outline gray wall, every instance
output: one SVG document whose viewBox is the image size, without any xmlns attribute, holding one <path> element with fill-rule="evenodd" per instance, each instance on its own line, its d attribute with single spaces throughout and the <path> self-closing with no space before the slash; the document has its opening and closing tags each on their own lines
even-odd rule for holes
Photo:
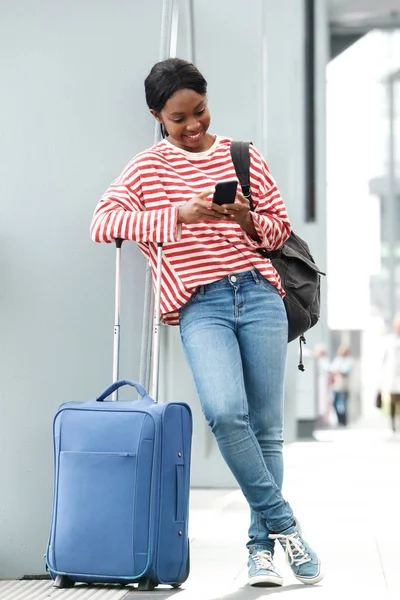
<svg viewBox="0 0 400 600">
<path fill-rule="evenodd" d="M 162 1 L 151 0 L 152 10 L 143 8 L 141 0 L 71 0 L 67 2 L 2 0 L 0 4 L 0 246 L 1 292 L 0 307 L 0 578 L 43 572 L 52 498 L 52 418 L 60 402 L 90 399 L 110 383 L 112 376 L 112 357 L 114 274 L 114 247 L 95 245 L 89 238 L 91 214 L 100 195 L 134 154 L 153 142 L 153 119 L 147 114 L 143 92 L 143 80 L 153 62 L 157 61 Z M 123 340 L 121 376 L 138 377 L 143 301 L 144 261 L 133 243 L 124 249 Z"/>
</svg>

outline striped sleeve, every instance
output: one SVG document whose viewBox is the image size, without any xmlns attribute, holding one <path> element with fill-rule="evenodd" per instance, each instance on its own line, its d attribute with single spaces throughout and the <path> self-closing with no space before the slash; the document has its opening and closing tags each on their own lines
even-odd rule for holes
<svg viewBox="0 0 400 600">
<path fill-rule="evenodd" d="M 274 250 L 280 247 L 290 235 L 291 227 L 286 208 L 281 197 L 275 181 L 272 176 L 264 159 L 257 149 L 250 145 L 250 155 L 251 159 L 250 168 L 250 179 L 253 201 L 254 199 L 254 211 L 250 212 L 256 232 L 259 237 L 259 241 L 255 241 L 244 231 L 245 240 L 247 245 L 253 248 L 265 248 L 269 250 Z"/>
<path fill-rule="evenodd" d="M 151 242 L 159 243 L 180 241 L 180 227 L 178 223 L 178 208 L 171 206 L 165 208 L 146 210 L 143 202 L 140 177 L 137 167 L 133 161 L 110 186 L 100 199 L 94 211 L 90 228 L 90 233 L 93 241 L 111 243 L 117 238 L 144 243 Z"/>
</svg>

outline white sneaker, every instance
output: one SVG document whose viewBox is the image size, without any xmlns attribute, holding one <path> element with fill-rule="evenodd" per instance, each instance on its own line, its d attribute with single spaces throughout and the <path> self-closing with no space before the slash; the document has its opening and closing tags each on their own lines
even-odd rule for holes
<svg viewBox="0 0 400 600">
<path fill-rule="evenodd" d="M 274 566 L 272 553 L 267 550 L 259 550 L 255 549 L 250 552 L 248 560 L 248 574 L 249 584 L 252 586 L 265 587 L 282 586 L 283 582 L 283 579 Z"/>
<path fill-rule="evenodd" d="M 323 574 L 320 561 L 316 553 L 307 543 L 302 536 L 300 527 L 296 524 L 279 534 L 270 534 L 269 538 L 279 541 L 284 549 L 287 561 L 291 568 L 296 578 L 303 583 L 310 585 L 318 583 L 323 579 Z"/>
</svg>

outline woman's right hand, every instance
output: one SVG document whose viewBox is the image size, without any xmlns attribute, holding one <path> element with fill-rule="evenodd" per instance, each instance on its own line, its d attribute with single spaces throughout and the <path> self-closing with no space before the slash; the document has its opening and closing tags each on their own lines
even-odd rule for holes
<svg viewBox="0 0 400 600">
<path fill-rule="evenodd" d="M 178 216 L 178 223 L 192 224 L 207 221 L 218 221 L 226 219 L 226 211 L 225 211 L 208 200 L 206 199 L 215 192 L 215 188 L 211 188 L 192 198 L 183 205 L 179 207 Z"/>
</svg>

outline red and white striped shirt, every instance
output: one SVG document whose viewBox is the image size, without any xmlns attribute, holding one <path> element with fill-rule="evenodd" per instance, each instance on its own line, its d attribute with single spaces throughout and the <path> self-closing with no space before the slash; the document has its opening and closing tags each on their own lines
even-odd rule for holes
<svg viewBox="0 0 400 600">
<path fill-rule="evenodd" d="M 217 137 L 214 144 L 209 150 L 199 153 L 190 153 L 176 147 L 166 139 L 134 157 L 101 198 L 94 212 L 91 227 L 91 238 L 97 242 L 112 242 L 117 238 L 135 241 L 150 263 L 155 282 L 157 255 L 157 243 L 163 243 L 163 261 L 161 299 L 161 313 L 163 322 L 172 325 L 179 324 L 178 309 L 186 303 L 197 287 L 223 278 L 229 274 L 255 268 L 284 295 L 279 276 L 269 260 L 265 259 L 257 252 L 257 248 L 277 249 L 289 236 L 291 228 L 286 209 L 264 159 L 255 146 L 250 146 L 250 181 L 254 210 L 251 214 L 259 241 L 253 240 L 238 224 L 224 221 L 206 221 L 194 224 L 177 224 L 178 207 L 221 180 L 237 179 L 230 153 L 230 138 Z"/>
</svg>

